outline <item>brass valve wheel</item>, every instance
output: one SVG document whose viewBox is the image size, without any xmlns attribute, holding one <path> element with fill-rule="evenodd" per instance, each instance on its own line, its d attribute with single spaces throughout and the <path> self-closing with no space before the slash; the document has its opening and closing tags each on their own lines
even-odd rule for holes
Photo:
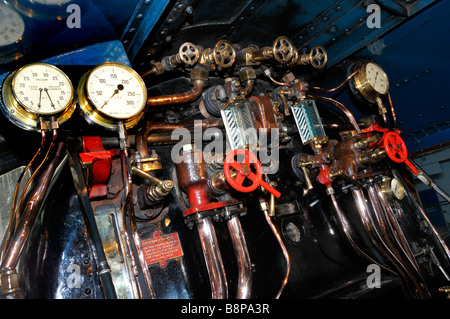
<svg viewBox="0 0 450 319">
<path fill-rule="evenodd" d="M 313 47 L 310 53 L 309 61 L 312 66 L 317 69 L 321 69 L 325 67 L 327 62 L 327 53 L 324 47 L 319 45 Z"/>
<path fill-rule="evenodd" d="M 193 65 L 199 60 L 200 56 L 200 54 L 197 46 L 190 42 L 185 42 L 180 46 L 178 54 L 181 61 L 183 63 L 187 65 Z"/>
<path fill-rule="evenodd" d="M 219 66 L 223 68 L 227 68 L 231 66 L 235 61 L 236 56 L 236 52 L 232 45 L 232 44 L 225 40 L 220 40 L 215 46 L 213 52 L 213 56 L 215 63 Z"/>
<path fill-rule="evenodd" d="M 288 38 L 284 36 L 279 36 L 281 37 L 276 38 L 273 44 L 273 55 L 276 61 L 280 62 L 281 63 L 287 63 L 291 61 L 295 56 L 296 48 Z"/>
</svg>

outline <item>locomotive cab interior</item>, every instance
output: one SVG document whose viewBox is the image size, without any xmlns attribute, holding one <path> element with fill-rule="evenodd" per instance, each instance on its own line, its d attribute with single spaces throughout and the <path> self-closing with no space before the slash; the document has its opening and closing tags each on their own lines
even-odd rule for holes
<svg viewBox="0 0 450 319">
<path fill-rule="evenodd" d="M 435 36 L 445 37 L 450 28 L 446 14 L 450 12 L 449 2 L 432 0 L 330 0 L 324 1 L 284 0 L 129 0 L 1 0 L 0 7 L 0 218 L 1 222 L 0 295 L 1 299 L 170 299 L 174 300 L 379 299 L 450 299 L 449 205 L 450 201 L 449 137 L 450 109 L 447 99 L 449 41 L 436 42 Z"/>
</svg>

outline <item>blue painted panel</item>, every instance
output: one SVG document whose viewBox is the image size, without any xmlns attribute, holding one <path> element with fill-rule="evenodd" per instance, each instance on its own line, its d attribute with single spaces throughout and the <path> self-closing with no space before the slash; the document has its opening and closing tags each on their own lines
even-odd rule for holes
<svg viewBox="0 0 450 319">
<path fill-rule="evenodd" d="M 440 1 L 382 38 L 379 44 L 381 51 L 376 55 L 366 48 L 357 55 L 370 56 L 382 65 L 387 72 L 390 79 L 391 94 L 396 110 L 398 122 L 409 151 L 414 151 L 445 142 L 450 140 L 450 105 L 447 95 L 449 82 L 450 62 L 447 57 L 450 50 L 450 43 L 446 40 L 450 31 L 450 21 L 448 17 L 450 10 L 450 1 Z"/>
</svg>

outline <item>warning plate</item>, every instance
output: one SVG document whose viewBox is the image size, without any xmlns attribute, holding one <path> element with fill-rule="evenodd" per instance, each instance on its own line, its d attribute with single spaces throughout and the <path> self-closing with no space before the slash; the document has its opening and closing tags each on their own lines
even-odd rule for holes
<svg viewBox="0 0 450 319">
<path fill-rule="evenodd" d="M 152 238 L 142 241 L 142 244 L 146 261 L 148 265 L 156 263 L 159 263 L 162 268 L 166 267 L 166 261 L 172 259 L 183 256 L 183 252 L 181 246 L 179 238 L 178 233 L 174 233 L 166 235 L 162 235 L 157 231 L 155 231 Z"/>
</svg>

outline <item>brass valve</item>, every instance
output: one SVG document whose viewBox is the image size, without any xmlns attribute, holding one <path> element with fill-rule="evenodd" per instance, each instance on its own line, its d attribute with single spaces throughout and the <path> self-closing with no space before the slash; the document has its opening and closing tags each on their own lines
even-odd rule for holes
<svg viewBox="0 0 450 319">
<path fill-rule="evenodd" d="M 313 47 L 309 53 L 300 55 L 298 53 L 293 58 L 289 64 L 290 66 L 305 65 L 310 65 L 317 69 L 321 69 L 325 67 L 327 63 L 328 59 L 326 49 L 322 46 L 318 45 Z"/>
<path fill-rule="evenodd" d="M 195 64 L 200 59 L 200 54 L 199 50 L 197 46 L 189 42 L 184 42 L 180 47 L 178 53 L 164 58 L 163 57 L 162 64 L 167 72 L 174 69 L 181 64 L 185 64 L 191 66 Z"/>
<path fill-rule="evenodd" d="M 161 201 L 170 193 L 174 186 L 173 182 L 170 180 L 161 180 L 145 172 L 134 166 L 131 168 L 131 172 L 145 179 L 149 180 L 153 184 L 149 188 L 147 195 L 149 196 L 149 198 L 155 201 Z"/>
<path fill-rule="evenodd" d="M 200 64 L 213 69 L 217 66 L 222 68 L 226 68 L 231 67 L 234 63 L 236 59 L 236 52 L 232 44 L 225 40 L 221 40 L 216 43 L 213 49 L 209 48 L 205 49 L 202 53 L 200 59 Z"/>
</svg>

